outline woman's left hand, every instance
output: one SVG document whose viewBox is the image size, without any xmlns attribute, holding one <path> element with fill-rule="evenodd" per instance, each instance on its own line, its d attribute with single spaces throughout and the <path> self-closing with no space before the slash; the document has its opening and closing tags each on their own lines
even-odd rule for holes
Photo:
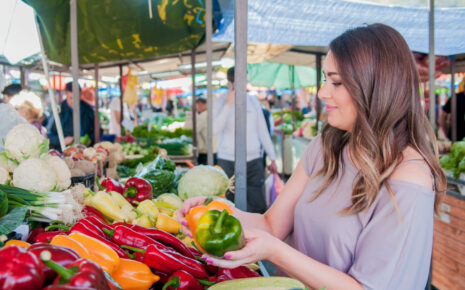
<svg viewBox="0 0 465 290">
<path fill-rule="evenodd" d="M 262 260 L 269 259 L 273 253 L 277 243 L 282 242 L 278 239 L 265 231 L 254 229 L 244 230 L 246 242 L 245 247 L 240 250 L 225 253 L 224 258 L 215 257 L 205 254 L 201 257 L 209 264 L 224 268 L 233 268 Z"/>
</svg>

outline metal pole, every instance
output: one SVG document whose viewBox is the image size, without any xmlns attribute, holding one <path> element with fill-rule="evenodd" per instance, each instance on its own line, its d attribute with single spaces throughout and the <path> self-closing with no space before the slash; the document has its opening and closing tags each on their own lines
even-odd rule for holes
<svg viewBox="0 0 465 290">
<path fill-rule="evenodd" d="M 27 89 L 27 69 L 25 67 L 21 66 L 20 67 L 20 80 L 21 88 L 23 89 Z"/>
<path fill-rule="evenodd" d="M 79 73 L 78 43 L 77 11 L 77 0 L 70 0 L 70 15 L 71 37 L 71 55 L 72 71 L 73 81 L 72 85 L 73 97 L 73 129 L 74 143 L 79 145 L 80 141 L 81 132 L 80 127 L 80 94 L 78 81 Z"/>
<path fill-rule="evenodd" d="M 434 131 L 436 131 L 436 113 L 435 106 L 436 108 L 435 91 L 435 64 L 434 41 L 434 0 L 429 0 L 429 56 L 428 60 L 429 64 L 429 109 L 430 123 Z"/>
<path fill-rule="evenodd" d="M 292 132 L 296 131 L 295 130 L 295 116 L 296 102 L 295 98 L 296 98 L 294 82 L 295 76 L 295 66 L 293 65 L 290 66 L 291 72 L 290 70 L 291 78 L 291 89 L 292 93 L 291 97 L 292 105 L 292 127 Z"/>
<path fill-rule="evenodd" d="M 285 104 L 284 95 L 281 95 L 280 100 L 280 105 L 281 109 L 280 113 L 281 117 L 281 143 L 281 156 L 282 166 L 281 179 L 284 180 L 285 180 L 285 165 L 286 161 L 285 154 L 285 145 L 284 147 L 285 139 L 284 120 L 284 110 Z"/>
<path fill-rule="evenodd" d="M 41 58 L 44 71 L 48 84 L 48 91 L 51 104 L 52 111 L 54 118 L 60 143 L 60 147 L 63 152 L 66 146 L 64 141 L 64 137 L 60 117 L 57 108 L 55 93 L 53 89 L 51 84 L 49 71 L 48 66 L 41 35 L 39 26 L 37 20 L 37 16 L 35 15 L 36 22 L 35 20 L 40 45 L 41 53 Z M 60 81 L 61 83 L 61 76 Z"/>
<path fill-rule="evenodd" d="M 94 88 L 95 95 L 95 99 L 94 120 L 94 135 L 95 143 L 101 142 L 100 141 L 100 131 L 99 110 L 99 98 L 98 94 L 99 88 L 98 84 L 99 76 L 99 66 L 97 62 L 95 65 L 94 63 L 94 70 L 95 90 Z"/>
<path fill-rule="evenodd" d="M 213 165 L 214 161 L 213 154 L 213 132 L 212 128 L 213 120 L 212 115 L 213 117 L 213 107 L 212 84 L 212 0 L 206 0 L 206 51 L 207 73 L 207 150 L 208 148 L 207 163 L 209 165 Z"/>
<path fill-rule="evenodd" d="M 456 64 L 456 60 L 455 56 L 452 56 L 451 61 L 451 114 L 451 118 L 452 140 L 453 142 L 457 141 L 457 101 L 455 89 L 455 82 Z M 443 133 L 447 134 L 447 131 Z"/>
<path fill-rule="evenodd" d="M 124 116 L 123 107 L 123 87 L 122 83 L 123 69 L 121 63 L 119 66 L 119 72 L 120 80 L 119 78 L 120 96 L 120 135 L 123 135 L 123 124 L 122 126 Z"/>
<path fill-rule="evenodd" d="M 193 155 L 196 159 L 198 150 L 197 145 L 197 129 L 196 102 L 196 98 L 195 85 L 196 87 L 195 76 L 196 72 L 195 65 L 196 60 L 195 57 L 195 49 L 193 49 L 191 55 L 191 64 L 192 86 L 192 115 L 193 137 Z"/>
<path fill-rule="evenodd" d="M 319 123 L 321 111 L 322 108 L 320 99 L 318 97 L 318 93 L 320 89 L 321 85 L 321 72 L 322 68 L 321 61 L 322 55 L 317 53 L 316 58 L 316 85 L 317 89 L 316 96 L 316 130 L 318 133 L 319 127 Z"/>
<path fill-rule="evenodd" d="M 236 0 L 234 12 L 235 28 L 235 80 L 234 84 L 235 88 L 235 191 L 235 203 L 236 207 L 242 210 L 247 210 L 247 139 L 246 141 L 247 133 L 247 97 L 246 93 L 247 71 L 247 28 L 248 0 Z"/>
</svg>

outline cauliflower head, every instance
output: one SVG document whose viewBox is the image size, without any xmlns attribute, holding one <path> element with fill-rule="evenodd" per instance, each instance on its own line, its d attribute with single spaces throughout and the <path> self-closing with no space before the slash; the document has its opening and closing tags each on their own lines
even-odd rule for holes
<svg viewBox="0 0 465 290">
<path fill-rule="evenodd" d="M 57 177 L 57 185 L 56 189 L 57 191 L 61 191 L 66 189 L 70 187 L 71 183 L 71 172 L 69 168 L 64 160 L 57 156 L 47 155 L 45 155 L 42 159 L 53 169 Z"/>
<path fill-rule="evenodd" d="M 9 173 L 5 168 L 1 167 L 0 168 L 0 184 L 8 184 L 6 183 L 10 180 L 10 176 Z"/>
<path fill-rule="evenodd" d="M 8 133 L 5 140 L 5 150 L 7 157 L 18 162 L 24 161 L 29 158 L 38 158 L 42 155 L 48 152 L 49 146 L 49 141 L 41 135 L 38 129 L 33 126 L 29 124 L 19 124 L 12 128 Z"/>
<path fill-rule="evenodd" d="M 9 172 L 11 172 L 18 166 L 18 162 L 7 157 L 6 153 L 5 152 L 1 152 L 3 153 L 0 153 L 0 167 L 4 168 L 5 169 Z"/>
<path fill-rule="evenodd" d="M 57 176 L 53 168 L 47 164 L 44 160 L 36 158 L 31 158 L 22 162 L 13 172 L 13 184 L 18 187 L 28 190 L 39 192 L 49 192 L 55 189 L 57 185 Z"/>
</svg>

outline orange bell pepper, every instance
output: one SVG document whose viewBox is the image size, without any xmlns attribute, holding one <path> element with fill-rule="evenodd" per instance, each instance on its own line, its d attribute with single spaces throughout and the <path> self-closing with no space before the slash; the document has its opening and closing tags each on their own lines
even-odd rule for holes
<svg viewBox="0 0 465 290">
<path fill-rule="evenodd" d="M 195 231 L 197 222 L 203 214 L 210 210 L 215 209 L 221 211 L 225 209 L 232 215 L 233 211 L 231 207 L 226 200 L 220 199 L 216 199 L 211 202 L 208 198 L 205 203 L 208 205 L 203 205 L 191 208 L 188 213 L 185 217 L 189 228 L 192 234 L 192 237 L 197 248 L 203 252 L 203 250 L 197 242 L 195 235 Z"/>
<path fill-rule="evenodd" d="M 10 240 L 8 241 L 7 241 L 3 247 L 12 246 L 17 246 L 25 248 L 27 248 L 31 245 L 30 244 L 24 241 L 18 240 Z"/>
<path fill-rule="evenodd" d="M 125 290 L 139 290 L 150 289 L 151 286 L 160 279 L 160 277 L 152 273 L 151 269 L 145 264 L 138 261 L 127 259 L 122 258 L 118 267 L 112 274 L 112 278 Z"/>
<path fill-rule="evenodd" d="M 99 265 L 102 269 L 111 274 L 119 267 L 120 259 L 116 252 L 107 245 L 101 242 L 96 239 L 78 232 L 74 232 L 68 235 L 70 238 L 84 245 L 85 248 L 89 251 L 90 255 L 88 259 L 92 260 Z"/>
<path fill-rule="evenodd" d="M 88 259 L 90 258 L 90 254 L 88 250 L 79 242 L 65 235 L 58 235 L 54 237 L 53 237 L 50 243 L 51 245 L 55 245 L 69 248 L 74 250 L 78 253 L 80 257 L 84 259 Z"/>
</svg>

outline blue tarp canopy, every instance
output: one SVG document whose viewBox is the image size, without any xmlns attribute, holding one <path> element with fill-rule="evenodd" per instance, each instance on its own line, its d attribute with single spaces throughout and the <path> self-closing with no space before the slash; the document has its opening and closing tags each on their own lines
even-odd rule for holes
<svg viewBox="0 0 465 290">
<path fill-rule="evenodd" d="M 427 8 L 421 7 L 390 6 L 386 5 L 352 2 L 344 0 L 273 0 L 248 0 L 248 42 L 254 42 L 288 44 L 304 46 L 328 46 L 330 41 L 348 29 L 366 24 L 383 23 L 395 28 L 405 37 L 412 51 L 427 53 L 429 49 L 429 12 Z M 435 55 L 455 55 L 465 52 L 465 8 L 435 8 Z M 224 23 L 213 37 L 213 41 L 234 42 L 234 1 L 228 0 L 221 0 L 220 4 L 223 12 Z"/>
</svg>

